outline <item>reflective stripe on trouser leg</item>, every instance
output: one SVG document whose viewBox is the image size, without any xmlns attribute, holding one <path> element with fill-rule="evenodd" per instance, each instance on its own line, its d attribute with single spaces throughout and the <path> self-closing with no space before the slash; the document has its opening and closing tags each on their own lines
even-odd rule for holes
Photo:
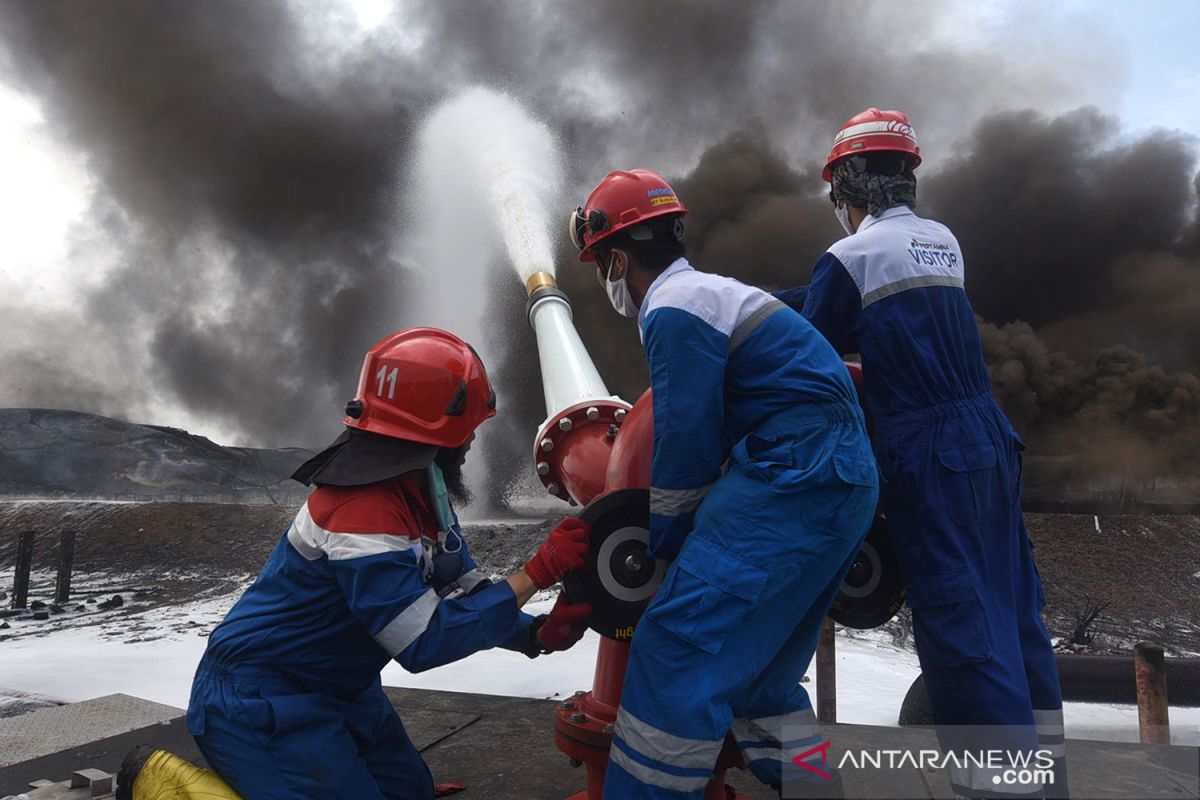
<svg viewBox="0 0 1200 800">
<path fill-rule="evenodd" d="M 1058 758 L 1065 756 L 1065 734 L 1063 710 L 1059 709 L 1033 709 L 1034 716 L 1040 749 L 1048 751 L 1051 757 Z"/>
<path fill-rule="evenodd" d="M 748 763 L 759 758 L 771 758 L 777 760 L 783 755 L 789 760 L 819 742 L 821 735 L 813 709 L 809 707 L 785 714 L 751 720 L 735 719 L 731 728 L 735 738 Z M 793 750 L 797 751 L 788 755 Z"/>
<path fill-rule="evenodd" d="M 1033 710 L 1038 737 L 1039 749 L 1048 751 L 1053 761 L 1053 782 L 1045 787 L 1046 798 L 1067 798 L 1069 794 L 1068 774 L 1066 756 L 1064 716 L 1062 708 L 1050 709 L 1038 709 Z"/>
<path fill-rule="evenodd" d="M 764 783 L 775 787 L 786 781 L 823 778 L 830 773 L 825 743 L 811 707 L 787 714 L 753 720 L 735 720 L 732 729 L 748 769 Z"/>
<path fill-rule="evenodd" d="M 996 798 L 1000 800 L 1015 800 L 1019 798 L 1039 799 L 1043 797 L 1043 786 L 1039 783 L 1022 783 L 1017 781 L 1019 771 L 1011 767 L 993 767 L 972 763 L 960 765 L 951 763 L 948 772 L 951 787 L 958 797 L 967 798 Z"/>
<path fill-rule="evenodd" d="M 613 764 L 641 783 L 686 795 L 703 790 L 709 781 L 723 739 L 693 739 L 671 734 L 641 720 L 622 707 L 619 711 L 614 729 L 613 744 L 609 756 L 610 770 Z"/>
<path fill-rule="evenodd" d="M 828 608 L 857 553 L 857 549 L 845 555 L 841 566 L 833 570 L 823 593 L 819 594 L 777 655 L 756 681 L 740 692 L 735 702 L 735 711 L 743 718 L 735 721 L 733 728 L 749 770 L 763 783 L 786 790 L 784 795 L 807 791 L 803 786 L 833 778 L 837 769 L 828 761 L 827 750 L 819 749 L 822 738 L 808 693 L 799 682 L 811 662 Z M 754 745 L 763 741 L 778 749 L 777 753 L 762 752 Z M 766 709 L 791 709 L 782 714 L 762 715 Z M 803 766 L 796 763 L 796 757 L 804 762 Z"/>
</svg>

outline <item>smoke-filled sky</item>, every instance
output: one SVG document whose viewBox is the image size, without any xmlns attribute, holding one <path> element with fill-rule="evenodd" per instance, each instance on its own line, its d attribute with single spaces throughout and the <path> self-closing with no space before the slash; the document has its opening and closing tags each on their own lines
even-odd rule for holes
<svg viewBox="0 0 1200 800">
<path fill-rule="evenodd" d="M 818 170 L 841 121 L 870 105 L 907 111 L 926 159 L 919 171 L 918 211 L 948 223 L 960 238 L 998 392 L 1019 427 L 1064 450 L 1086 448 L 1099 431 L 1153 452 L 1156 471 L 1195 463 L 1200 435 L 1200 231 L 1196 218 L 1200 67 L 1193 54 L 1200 9 L 1189 3 L 1054 4 L 1012 1 L 971 4 L 680 0 L 585 2 L 227 0 L 117 0 L 100 7 L 77 0 L 9 0 L 0 5 L 0 327 L 0 405 L 70 408 L 190 429 L 231 444 L 316 447 L 332 438 L 368 345 L 414 318 L 437 265 L 419 263 L 405 194 L 420 122 L 440 101 L 473 84 L 508 92 L 560 137 L 568 177 L 561 191 L 565 214 L 609 170 L 644 165 L 668 174 L 689 208 L 689 252 L 697 266 L 774 289 L 807 281 L 813 260 L 839 235 Z M 611 386 L 632 400 L 646 382 L 634 329 L 611 313 L 589 272 L 575 270 L 562 218 L 552 220 L 563 284 L 575 299 L 577 323 Z M 528 337 L 516 283 L 510 309 L 492 304 L 497 338 Z M 520 419 L 541 419 L 525 381 L 510 380 Z M 495 372 L 519 377 L 533 366 L 516 359 Z M 494 273 L 477 290 L 496 292 Z"/>
</svg>

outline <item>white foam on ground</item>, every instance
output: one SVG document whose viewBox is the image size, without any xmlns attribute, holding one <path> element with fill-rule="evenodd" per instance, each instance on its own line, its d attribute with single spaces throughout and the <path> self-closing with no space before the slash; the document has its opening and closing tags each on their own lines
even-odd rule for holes
<svg viewBox="0 0 1200 800">
<path fill-rule="evenodd" d="M 119 692 L 182 708 L 186 706 L 195 667 L 204 651 L 207 633 L 239 596 L 233 595 L 150 612 L 143 619 L 156 627 L 154 641 L 125 643 L 128 634 L 112 624 L 66 629 L 0 643 L 0 686 L 68 701 L 77 701 Z M 483 651 L 461 661 L 420 674 L 410 674 L 394 662 L 383 670 L 385 685 L 533 698 L 560 698 L 591 687 L 599 637 L 590 631 L 573 650 L 532 659 L 504 650 Z M 854 638 L 838 633 L 837 643 L 838 722 L 896 726 L 900 704 L 919 670 L 915 653 L 896 648 L 879 636 L 856 634 Z M 1137 742 L 1137 709 L 1133 706 L 1070 703 L 1065 712 L 1068 736 Z M 1200 745 L 1200 707 L 1170 709 L 1173 743 Z M 540 597 L 525 606 L 531 614 L 546 613 L 553 604 L 553 597 Z M 815 664 L 804 686 L 816 703 Z M 204 624 L 192 632 L 177 629 L 189 620 Z"/>
</svg>

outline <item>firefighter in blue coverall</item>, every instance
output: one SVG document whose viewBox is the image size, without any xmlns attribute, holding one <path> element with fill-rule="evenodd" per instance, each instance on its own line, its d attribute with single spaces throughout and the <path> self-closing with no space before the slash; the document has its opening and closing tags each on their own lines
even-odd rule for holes
<svg viewBox="0 0 1200 800">
<path fill-rule="evenodd" d="M 568 604 L 563 594 L 548 618 L 534 619 L 519 610 L 537 588 L 546 588 L 585 562 L 588 527 L 577 519 L 564 519 L 519 573 L 494 584 L 474 566 L 447 495 L 462 496 L 461 467 L 477 426 L 495 413 L 495 399 L 479 356 L 464 341 L 442 330 L 418 328 L 395 333 L 375 346 L 366 357 L 356 399 L 347 405 L 346 434 L 299 469 L 294 478 L 316 486 L 251 586 L 212 634 L 196 674 L 185 720 L 210 765 L 244 798 L 320 798 L 429 800 L 435 796 L 434 782 L 381 687 L 379 671 L 393 658 L 410 671 L 423 671 L 499 645 L 531 656 L 570 647 L 583 635 L 590 607 Z"/>
<path fill-rule="evenodd" d="M 860 352 L 882 481 L 882 502 L 912 608 L 916 644 L 935 722 L 940 726 L 1013 726 L 1013 739 L 1049 752 L 1055 758 L 1055 785 L 1045 787 L 1050 796 L 1066 796 L 1062 705 L 1055 655 L 1040 613 L 1045 601 L 1020 506 L 1021 441 L 993 397 L 975 316 L 964 290 L 964 261 L 957 239 L 944 225 L 915 215 L 915 167 L 920 163 L 919 148 L 904 114 L 872 108 L 850 119 L 837 135 L 824 172 L 836 214 L 848 236 L 834 243 L 814 266 L 811 285 L 777 293 L 827 337 L 839 353 Z M 951 770 L 951 778 L 959 795 L 1014 797 L 1039 793 L 1039 786 L 997 784 L 991 771 Z"/>
<path fill-rule="evenodd" d="M 808 322 L 766 293 L 727 278 L 694 270 L 683 256 L 683 206 L 669 185 L 652 170 L 630 170 L 607 175 L 572 218 L 571 231 L 582 261 L 592 261 L 616 311 L 638 319 L 653 390 L 654 436 L 649 547 L 654 556 L 673 560 L 662 585 L 636 628 L 606 773 L 605 798 L 701 798 L 727 733 L 732 730 L 750 770 L 767 785 L 822 779 L 791 761 L 820 743 L 815 714 L 800 681 L 814 652 L 823 620 L 868 528 L 877 500 L 877 474 L 853 385 L 839 356 Z M 824 771 L 819 750 L 803 759 Z"/>
</svg>

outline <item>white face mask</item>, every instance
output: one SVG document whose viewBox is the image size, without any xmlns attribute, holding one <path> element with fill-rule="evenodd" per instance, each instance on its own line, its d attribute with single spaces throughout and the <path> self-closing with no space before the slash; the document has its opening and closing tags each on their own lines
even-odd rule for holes
<svg viewBox="0 0 1200 800">
<path fill-rule="evenodd" d="M 605 288 L 613 308 L 621 315 L 628 318 L 636 317 L 639 310 L 631 295 L 625 277 L 615 281 L 606 280 Z"/>
<path fill-rule="evenodd" d="M 855 231 L 850 218 L 848 206 L 842 205 L 837 205 L 834 209 L 836 218 L 844 229 L 847 235 L 853 235 Z"/>
<path fill-rule="evenodd" d="M 606 278 L 605 283 L 606 292 L 614 309 L 619 314 L 627 318 L 632 318 L 637 316 L 639 309 L 634 302 L 627 284 L 626 277 L 614 281 Z M 610 256 L 609 272 L 610 276 L 613 265 Z"/>
</svg>

